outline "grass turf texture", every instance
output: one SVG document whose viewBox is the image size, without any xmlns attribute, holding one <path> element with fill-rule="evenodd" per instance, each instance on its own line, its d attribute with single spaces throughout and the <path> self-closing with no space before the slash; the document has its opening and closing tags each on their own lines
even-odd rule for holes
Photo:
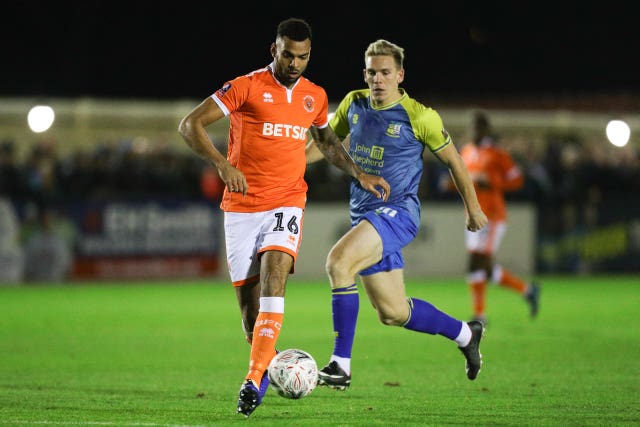
<svg viewBox="0 0 640 427">
<path fill-rule="evenodd" d="M 249 420 L 235 413 L 238 390 L 247 369 L 249 346 L 245 343 L 234 293 L 229 284 L 208 282 L 121 284 L 115 283 L 0 287 L 0 424 L 4 426 L 45 425 L 184 426 L 269 425 L 287 426 L 456 425 L 489 425 L 617 426 L 640 425 L 640 282 L 638 277 L 550 278 L 543 279 L 541 313 L 535 321 L 528 318 L 526 305 L 515 293 L 491 287 L 488 296 L 489 326 L 481 347 L 485 362 L 477 381 L 466 380 L 463 356 L 448 339 L 381 325 L 361 288 L 361 310 L 352 364 L 353 384 L 345 393 L 320 387 L 302 400 L 286 400 L 271 390 Z M 333 344 L 329 286 L 324 282 L 301 282 L 293 276 L 288 285 L 285 319 L 278 348 L 298 347 L 311 352 L 321 368 L 327 361 Z M 454 316 L 467 319 L 470 305 L 467 286 L 459 280 L 411 281 L 407 286 L 408 295 L 428 300 Z"/>
</svg>

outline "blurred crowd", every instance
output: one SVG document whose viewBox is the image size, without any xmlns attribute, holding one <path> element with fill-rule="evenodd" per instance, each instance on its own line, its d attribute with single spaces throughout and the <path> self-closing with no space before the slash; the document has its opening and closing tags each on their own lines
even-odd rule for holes
<svg viewBox="0 0 640 427">
<path fill-rule="evenodd" d="M 17 158 L 16 147 L 14 141 L 5 141 L 0 144 L 0 193 L 15 201 L 29 201 L 41 205 L 77 200 L 106 200 L 115 198 L 146 197 L 197 196 L 199 192 L 199 182 L 203 162 L 189 153 L 180 153 L 164 144 L 156 144 L 143 138 L 112 143 L 101 143 L 91 149 L 76 150 L 65 155 L 59 155 L 56 141 L 50 139 L 39 141 L 21 161 Z"/>
<path fill-rule="evenodd" d="M 15 141 L 7 140 L 0 143 L 0 194 L 14 201 L 30 201 L 39 204 L 81 199 L 106 200 L 116 198 L 145 197 L 197 197 L 203 194 L 203 173 L 210 170 L 204 162 L 189 151 L 172 148 L 168 145 L 141 138 L 110 143 L 97 144 L 94 148 L 74 151 L 64 155 L 58 153 L 56 140 L 43 140 L 34 144 L 24 159 L 17 158 Z M 520 136 L 499 141 L 514 157 L 527 177 L 525 188 L 509 198 L 557 206 L 569 203 L 583 204 L 597 201 L 603 197 L 626 196 L 639 193 L 640 185 L 640 154 L 633 147 L 615 148 L 606 142 L 585 144 L 577 137 L 570 135 L 550 135 L 543 141 L 531 141 Z M 309 201 L 341 201 L 347 199 L 348 181 L 341 172 L 326 162 L 309 164 L 306 177 L 309 184 Z M 444 170 L 432 155 L 426 154 L 421 196 L 425 200 L 443 200 L 456 196 L 439 188 L 439 177 Z"/>
<path fill-rule="evenodd" d="M 632 147 L 617 148 L 605 141 L 585 143 L 577 135 L 547 135 L 542 141 L 520 136 L 498 139 L 499 143 L 510 152 L 525 174 L 525 187 L 520 191 L 507 194 L 507 200 L 534 203 L 538 211 L 540 233 L 561 234 L 580 226 L 589 227 L 597 224 L 599 211 L 604 207 L 625 206 L 640 210 L 640 152 Z M 337 169 L 325 162 L 309 165 L 307 172 L 310 184 L 309 200 L 347 200 L 348 181 Z M 426 202 L 456 200 L 458 195 L 441 188 L 442 176 L 447 170 L 428 152 L 425 156 L 425 170 L 420 188 L 420 198 Z"/>
<path fill-rule="evenodd" d="M 45 139 L 33 145 L 24 159 L 18 159 L 16 142 L 7 140 L 0 143 L 0 261 L 0 282 L 55 282 L 65 280 L 70 273 L 77 234 L 74 224 L 66 213 L 69 205 L 78 202 L 172 198 L 218 198 L 221 188 L 204 172 L 208 170 L 199 158 L 187 153 L 179 153 L 160 143 L 153 145 L 148 139 L 138 139 L 99 144 L 93 149 L 76 151 L 60 156 L 55 140 Z"/>
<path fill-rule="evenodd" d="M 45 256 L 41 249 L 49 244 L 48 257 L 55 253 L 70 253 L 73 249 L 73 229 L 60 206 L 77 201 L 153 198 L 204 198 L 217 205 L 223 187 L 214 170 L 191 152 L 176 149 L 163 142 L 140 138 L 109 143 L 96 144 L 94 148 L 75 151 L 60 155 L 56 141 L 45 139 L 30 146 L 30 150 L 24 158 L 18 158 L 15 141 L 7 140 L 0 143 L 0 269 L 8 277 L 13 245 L 23 249 L 23 256 Z M 526 176 L 525 188 L 508 196 L 508 200 L 534 203 L 538 213 L 538 234 L 560 235 L 578 227 L 587 228 L 597 225 L 604 208 L 613 213 L 640 210 L 640 155 L 633 147 L 613 148 L 606 141 L 585 143 L 574 135 L 550 135 L 537 142 L 525 137 L 511 137 L 498 140 L 516 159 Z M 348 202 L 348 179 L 338 170 L 326 162 L 309 164 L 306 177 L 309 185 L 308 201 L 313 202 Z M 454 200 L 457 194 L 440 189 L 441 176 L 445 171 L 436 158 L 427 152 L 425 156 L 425 171 L 419 194 L 425 202 Z M 44 280 L 46 271 L 25 271 L 26 279 Z M 64 255 L 60 263 L 65 266 L 56 276 L 63 278 L 71 255 Z M 26 261 L 24 266 L 43 264 Z M 42 238 L 56 234 L 58 239 Z"/>
</svg>

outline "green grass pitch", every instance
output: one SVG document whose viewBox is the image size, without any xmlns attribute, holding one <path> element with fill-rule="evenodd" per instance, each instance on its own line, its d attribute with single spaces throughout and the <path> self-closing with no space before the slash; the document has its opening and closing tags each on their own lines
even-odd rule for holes
<svg viewBox="0 0 640 427">
<path fill-rule="evenodd" d="M 108 283 L 18 286 L 0 286 L 0 426 L 221 426 L 250 424 L 264 426 L 622 426 L 640 425 L 640 277 L 547 277 L 542 280 L 541 312 L 537 320 L 528 319 L 527 307 L 520 297 L 506 290 L 491 287 L 488 296 L 489 324 L 481 347 L 485 362 L 477 381 L 466 380 L 463 357 L 453 343 L 440 336 L 423 335 L 380 324 L 361 288 L 361 309 L 352 365 L 352 387 L 344 392 L 320 388 L 301 400 L 286 400 L 270 390 L 262 404 L 249 419 L 235 413 L 238 390 L 248 367 L 249 347 L 244 340 L 237 303 L 231 286 L 222 280 L 150 283 Z M 298 347 L 311 352 L 321 368 L 327 362 L 333 343 L 329 287 L 325 281 L 303 282 L 292 275 L 288 284 L 284 322 L 278 348 Z M 427 300 L 455 317 L 466 319 L 470 313 L 469 293 L 463 279 L 409 281 L 407 294 Z"/>
</svg>

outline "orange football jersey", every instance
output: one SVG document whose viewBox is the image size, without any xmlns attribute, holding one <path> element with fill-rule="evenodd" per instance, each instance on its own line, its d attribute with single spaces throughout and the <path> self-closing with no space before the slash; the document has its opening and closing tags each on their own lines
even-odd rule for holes
<svg viewBox="0 0 640 427">
<path fill-rule="evenodd" d="M 489 180 L 489 188 L 481 188 L 476 183 L 475 188 L 479 202 L 489 220 L 506 220 L 507 214 L 504 193 L 521 189 L 524 183 L 524 178 L 519 168 L 507 151 L 496 146 L 489 138 L 485 138 L 477 146 L 471 143 L 467 144 L 459 151 L 471 176 L 484 174 Z"/>
<path fill-rule="evenodd" d="M 303 77 L 290 89 L 282 85 L 275 77 L 271 65 L 229 81 L 211 97 L 230 119 L 227 158 L 230 164 L 242 171 L 246 178 L 249 187 L 246 195 L 224 191 L 220 207 L 226 212 L 251 212 L 264 211 L 284 206 L 305 208 L 308 187 L 304 179 L 306 165 L 305 148 L 309 126 L 324 127 L 328 125 L 328 99 L 324 89 Z"/>
</svg>

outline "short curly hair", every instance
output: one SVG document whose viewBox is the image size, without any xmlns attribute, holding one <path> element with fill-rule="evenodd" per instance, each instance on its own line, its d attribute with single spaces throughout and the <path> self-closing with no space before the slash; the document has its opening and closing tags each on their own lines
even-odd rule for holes
<svg viewBox="0 0 640 427">
<path fill-rule="evenodd" d="M 308 39 L 312 40 L 312 31 L 310 25 L 305 20 L 298 18 L 294 18 L 292 17 L 280 22 L 277 28 L 277 38 L 285 36 L 294 41 L 303 41 Z"/>
</svg>

